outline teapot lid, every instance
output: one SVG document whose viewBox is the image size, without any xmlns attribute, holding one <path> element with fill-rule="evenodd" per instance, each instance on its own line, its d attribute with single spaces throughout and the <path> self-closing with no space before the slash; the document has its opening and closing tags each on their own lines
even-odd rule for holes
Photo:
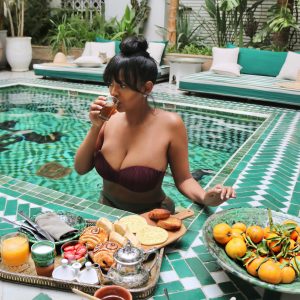
<svg viewBox="0 0 300 300">
<path fill-rule="evenodd" d="M 123 263 L 127 263 L 131 264 L 132 263 L 136 263 L 143 259 L 143 250 L 140 249 L 132 246 L 132 245 L 129 240 L 125 247 L 121 248 L 117 251 L 115 252 L 114 257 L 118 262 Z"/>
</svg>

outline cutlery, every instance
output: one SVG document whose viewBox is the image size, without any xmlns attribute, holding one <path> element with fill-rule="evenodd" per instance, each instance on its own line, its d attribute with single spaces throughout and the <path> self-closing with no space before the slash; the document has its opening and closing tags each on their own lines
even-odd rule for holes
<svg viewBox="0 0 300 300">
<path fill-rule="evenodd" d="M 39 235 L 33 228 L 29 227 L 24 224 L 20 224 L 16 222 L 10 220 L 4 217 L 1 217 L 1 219 L 7 223 L 9 223 L 13 225 L 15 225 L 19 227 L 25 231 L 29 233 L 34 236 L 36 240 L 41 240 L 45 239 L 44 237 Z"/>
<path fill-rule="evenodd" d="M 26 221 L 26 222 L 30 224 L 30 226 L 34 227 L 34 228 L 39 234 L 43 236 L 48 240 L 55 242 L 54 238 L 48 233 L 44 230 L 37 224 L 33 221 L 26 215 L 25 215 L 23 211 L 19 211 L 18 214 L 23 217 Z"/>
<path fill-rule="evenodd" d="M 80 296 L 82 296 L 88 299 L 93 300 L 101 300 L 101 299 L 96 297 L 83 292 L 75 288 L 72 288 L 72 291 L 76 294 Z"/>
<path fill-rule="evenodd" d="M 167 299 L 167 300 L 171 300 L 170 299 L 167 288 L 164 288 L 164 293 Z"/>
</svg>

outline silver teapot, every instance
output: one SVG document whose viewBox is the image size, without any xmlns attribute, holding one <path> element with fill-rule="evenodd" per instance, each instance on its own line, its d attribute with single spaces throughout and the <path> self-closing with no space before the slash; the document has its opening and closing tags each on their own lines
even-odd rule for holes
<svg viewBox="0 0 300 300">
<path fill-rule="evenodd" d="M 147 283 L 151 274 L 151 270 L 155 265 L 159 257 L 158 253 L 158 249 L 154 248 L 147 251 L 132 246 L 129 240 L 125 247 L 121 248 L 115 252 L 114 257 L 115 263 L 109 270 L 106 276 L 109 280 L 111 280 L 114 284 L 122 286 L 126 288 L 133 288 L 141 286 Z M 143 264 L 148 258 L 151 253 L 155 253 L 155 257 L 152 263 L 148 269 Z"/>
</svg>

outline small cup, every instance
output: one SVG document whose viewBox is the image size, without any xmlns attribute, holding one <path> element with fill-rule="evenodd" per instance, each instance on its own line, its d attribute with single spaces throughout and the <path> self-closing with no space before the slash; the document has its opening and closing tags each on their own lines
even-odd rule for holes
<svg viewBox="0 0 300 300">
<path fill-rule="evenodd" d="M 7 266 L 22 266 L 22 265 L 27 263 L 28 262 L 29 254 L 29 243 L 27 235 L 24 234 L 19 232 L 15 232 L 17 233 L 10 233 L 5 235 L 1 237 L 1 243 L 0 245 L 1 249 L 1 253 L 2 263 Z"/>
<path fill-rule="evenodd" d="M 132 294 L 125 288 L 120 286 L 114 285 L 109 285 L 96 290 L 96 293 L 95 291 L 94 296 L 100 299 L 111 300 L 132 300 Z"/>
<path fill-rule="evenodd" d="M 55 243 L 50 241 L 39 241 L 35 243 L 34 243 L 31 248 L 31 255 L 33 260 L 35 264 L 37 275 L 49 277 L 51 277 L 54 269 L 54 261 L 56 253 L 55 250 Z"/>
<path fill-rule="evenodd" d="M 99 113 L 99 118 L 105 121 L 109 120 L 109 119 L 114 112 L 115 112 L 117 108 L 118 100 L 116 97 L 109 95 L 106 100 L 106 103 L 104 107 L 103 106 Z"/>
</svg>

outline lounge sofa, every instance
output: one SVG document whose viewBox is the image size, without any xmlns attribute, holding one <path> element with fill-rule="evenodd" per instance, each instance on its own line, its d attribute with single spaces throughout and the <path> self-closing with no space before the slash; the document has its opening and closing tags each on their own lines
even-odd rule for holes
<svg viewBox="0 0 300 300">
<path fill-rule="evenodd" d="M 110 58 L 119 52 L 119 41 L 111 41 L 99 38 L 94 42 L 87 42 L 81 56 L 74 61 L 74 63 L 48 63 L 34 64 L 33 68 L 35 75 L 42 76 L 48 78 L 55 78 L 66 79 L 104 83 L 103 76 L 106 65 L 99 57 L 99 53 L 105 55 L 105 57 Z M 162 65 L 163 55 L 165 50 L 166 44 L 165 42 L 149 42 L 149 46 L 148 50 L 151 56 L 157 61 L 158 67 L 158 74 L 157 81 L 161 81 L 168 80 L 169 76 L 169 65 Z"/>
<path fill-rule="evenodd" d="M 184 76 L 180 80 L 179 85 L 179 89 L 184 91 L 202 93 L 211 95 L 220 95 L 266 101 L 300 106 L 300 84 L 292 84 L 296 81 L 285 79 L 285 76 L 277 77 L 282 71 L 283 66 L 286 65 L 287 57 L 288 52 L 276 52 L 246 48 L 240 48 L 237 62 L 241 67 L 240 76 L 230 76 L 222 74 L 217 74 L 212 71 L 201 72 Z M 298 55 L 300 60 L 300 54 L 296 54 Z M 297 63 L 295 67 L 298 67 Z M 294 72 L 298 71 L 295 69 Z"/>
</svg>

